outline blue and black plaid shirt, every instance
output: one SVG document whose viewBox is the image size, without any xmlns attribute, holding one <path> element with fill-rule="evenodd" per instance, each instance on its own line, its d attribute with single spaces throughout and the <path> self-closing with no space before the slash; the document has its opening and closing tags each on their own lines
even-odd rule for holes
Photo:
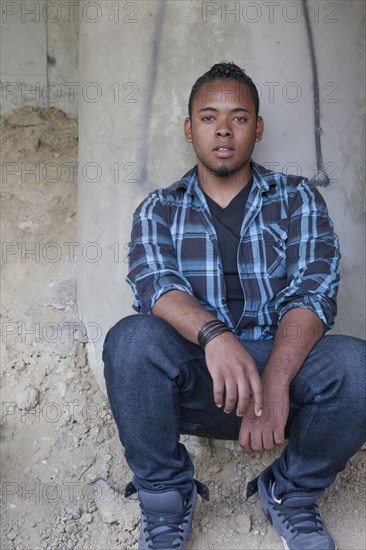
<svg viewBox="0 0 366 550">
<path fill-rule="evenodd" d="M 190 170 L 182 179 L 166 188 L 155 190 L 138 206 L 134 214 L 131 241 L 129 245 L 129 270 L 127 281 L 131 286 L 135 296 L 133 307 L 138 312 L 149 313 L 160 296 L 171 290 L 179 290 L 194 295 L 202 306 L 233 329 L 240 340 L 272 339 L 281 318 L 289 309 L 300 307 L 313 311 L 323 322 L 325 331 L 333 327 L 336 310 L 336 297 L 339 281 L 339 244 L 323 198 L 317 189 L 307 179 L 273 172 L 252 161 L 253 185 L 245 206 L 237 255 L 238 272 L 244 295 L 242 316 L 236 326 L 227 306 L 225 284 L 216 232 L 204 194 L 197 183 L 197 166 Z"/>
</svg>

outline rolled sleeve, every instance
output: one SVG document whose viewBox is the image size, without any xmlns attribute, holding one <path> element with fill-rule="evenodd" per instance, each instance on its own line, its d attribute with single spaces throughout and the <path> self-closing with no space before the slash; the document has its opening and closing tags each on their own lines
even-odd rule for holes
<svg viewBox="0 0 366 550">
<path fill-rule="evenodd" d="M 172 290 L 178 290 L 194 295 L 191 286 L 187 279 L 179 272 L 176 255 L 169 228 L 169 208 L 163 206 L 158 192 L 153 192 L 148 197 L 136 210 L 133 217 L 133 224 L 128 256 L 129 262 L 129 272 L 126 279 L 133 291 L 135 298 L 133 308 L 140 313 L 150 313 L 157 300 L 165 293 Z"/>
<path fill-rule="evenodd" d="M 298 187 L 290 208 L 291 216 L 287 245 L 287 271 L 288 277 L 287 286 L 277 295 L 276 303 L 279 313 L 279 321 L 288 310 L 295 308 L 304 308 L 314 312 L 323 322 L 325 332 L 333 327 L 337 310 L 336 299 L 340 279 L 339 270 L 340 251 L 338 239 L 333 229 L 333 224 L 329 216 L 325 202 L 319 191 L 305 179 Z"/>
</svg>

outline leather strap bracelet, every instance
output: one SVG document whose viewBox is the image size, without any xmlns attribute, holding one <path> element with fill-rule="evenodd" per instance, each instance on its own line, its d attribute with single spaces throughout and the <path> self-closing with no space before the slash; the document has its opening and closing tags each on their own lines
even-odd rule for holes
<svg viewBox="0 0 366 550">
<path fill-rule="evenodd" d="M 232 332 L 226 324 L 216 319 L 215 320 L 211 320 L 204 323 L 201 328 L 198 334 L 198 342 L 200 346 L 204 349 L 208 342 L 217 336 L 224 333 L 228 332 Z"/>
</svg>

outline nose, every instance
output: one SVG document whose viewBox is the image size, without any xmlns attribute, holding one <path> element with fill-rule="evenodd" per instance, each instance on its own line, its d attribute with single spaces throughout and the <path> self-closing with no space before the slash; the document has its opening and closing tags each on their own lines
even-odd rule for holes
<svg viewBox="0 0 366 550">
<path fill-rule="evenodd" d="M 232 131 L 230 126 L 227 121 L 222 119 L 223 120 L 218 121 L 218 124 L 216 130 L 216 135 L 220 137 L 228 137 L 232 136 Z"/>
</svg>

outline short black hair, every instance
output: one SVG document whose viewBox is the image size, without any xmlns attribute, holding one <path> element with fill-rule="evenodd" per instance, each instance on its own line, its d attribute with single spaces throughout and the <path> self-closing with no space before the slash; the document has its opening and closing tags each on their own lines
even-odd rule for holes
<svg viewBox="0 0 366 550">
<path fill-rule="evenodd" d="M 232 62 L 222 62 L 212 66 L 209 70 L 200 77 L 197 80 L 193 86 L 189 97 L 188 108 L 189 117 L 192 117 L 192 108 L 193 100 L 199 90 L 203 85 L 205 83 L 217 80 L 234 80 L 247 86 L 250 93 L 255 104 L 256 116 L 258 116 L 259 110 L 259 98 L 258 91 L 253 81 L 245 72 L 245 71 Z"/>
</svg>

